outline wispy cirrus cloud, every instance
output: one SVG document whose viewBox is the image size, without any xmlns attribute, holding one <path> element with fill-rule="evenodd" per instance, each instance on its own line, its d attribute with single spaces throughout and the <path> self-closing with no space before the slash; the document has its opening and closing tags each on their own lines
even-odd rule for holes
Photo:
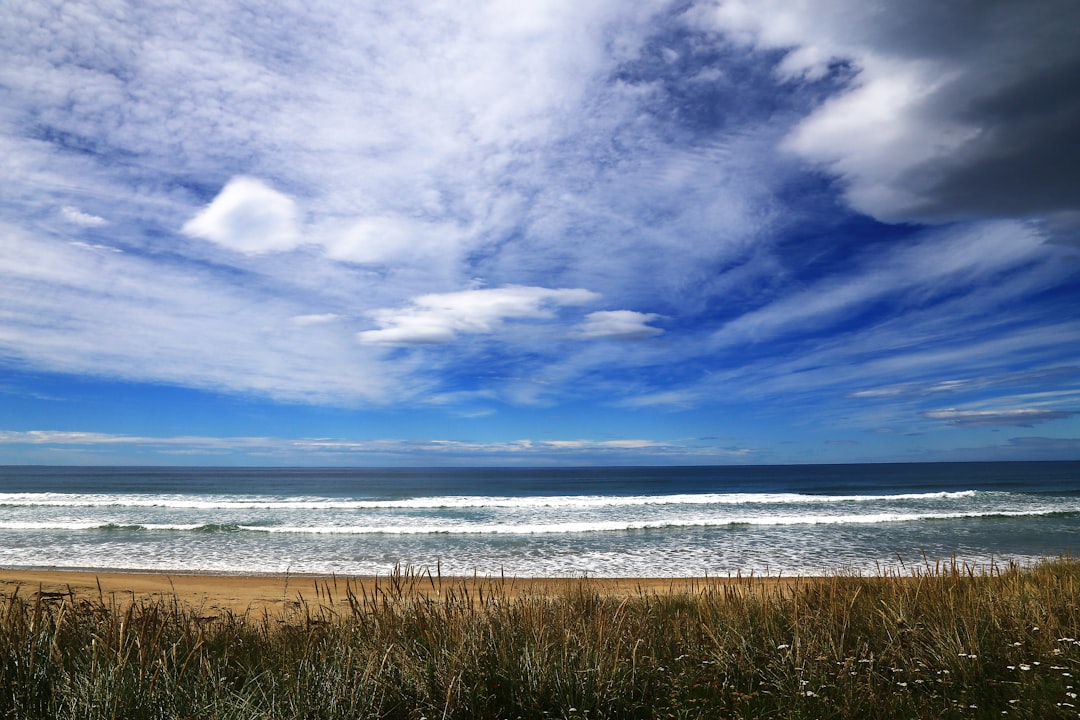
<svg viewBox="0 0 1080 720">
<path fill-rule="evenodd" d="M 921 397 L 946 395 L 999 388 L 1003 386 L 1018 387 L 1043 387 L 1050 383 L 1059 389 L 1046 393 L 1055 396 L 1067 396 L 1074 393 L 1080 394 L 1080 390 L 1065 390 L 1070 385 L 1080 383 L 1080 368 L 1073 366 L 1049 366 L 1042 369 L 1001 374 L 898 384 L 863 389 L 851 392 L 850 397 L 857 398 L 897 397 Z"/>
<path fill-rule="evenodd" d="M 954 425 L 972 427 L 997 427 L 1010 426 L 1031 427 L 1037 424 L 1069 418 L 1076 414 L 1075 412 L 1037 408 L 1021 408 L 986 410 L 985 409 L 973 410 L 946 408 L 947 409 L 925 411 L 923 415 L 929 419 L 942 420 Z"/>
<path fill-rule="evenodd" d="M 9 242 L 0 257 L 0 306 L 4 307 L 0 343 L 23 364 L 46 371 L 114 377 L 137 381 L 161 382 L 304 402 L 377 403 L 409 394 L 408 360 L 386 365 L 358 348 L 347 328 L 327 322 L 305 323 L 291 320 L 303 313 L 311 296 L 224 282 L 196 266 L 164 265 L 139 253 L 97 253 L 63 241 L 26 237 L 18 228 L 0 226 Z"/>
<path fill-rule="evenodd" d="M 820 407 L 823 415 L 866 416 L 868 426 L 896 422 L 910 427 L 928 417 L 923 412 L 940 409 L 940 396 L 977 400 L 999 398 L 1012 404 L 1012 396 L 1041 388 L 1046 393 L 1037 402 L 1051 404 L 1049 411 L 1067 411 L 1080 385 L 1074 366 L 1080 325 L 1060 314 L 1012 306 L 1037 289 L 1054 285 L 1068 270 L 1059 263 L 1063 253 L 1038 241 L 1039 235 L 1021 223 L 925 231 L 920 241 L 878 252 L 815 284 L 779 291 L 775 300 L 735 318 L 695 351 L 721 352 L 731 362 L 713 363 L 710 375 L 660 390 L 651 389 L 629 395 L 618 402 L 625 407 L 697 408 L 725 397 L 729 403 L 752 402 L 763 407 L 795 405 L 806 411 Z M 694 363 L 695 347 L 684 348 L 683 363 Z M 886 418 L 876 417 L 881 408 L 889 408 Z"/>
<path fill-rule="evenodd" d="M 2 430 L 0 434 L 0 446 L 47 446 L 77 450 L 132 448 L 148 454 L 201 456 L 240 453 L 256 458 L 289 458 L 308 464 L 330 460 L 347 461 L 368 456 L 384 462 L 443 463 L 448 459 L 467 458 L 474 462 L 508 461 L 521 462 L 575 462 L 583 458 L 605 456 L 615 460 L 626 459 L 659 458 L 693 453 L 696 457 L 737 458 L 752 456 L 752 448 L 719 446 L 700 443 L 688 444 L 641 439 L 598 440 L 594 439 L 537 440 L 527 439 L 482 442 L 441 439 L 428 440 L 319 438 L 172 436 L 159 437 L 91 432 L 42 430 L 22 431 Z"/>
<path fill-rule="evenodd" d="M 991 276 L 1012 270 L 1030 261 L 1045 261 L 1047 256 L 1038 233 L 1024 223 L 1000 222 L 954 230 L 927 232 L 921 240 L 875 253 L 849 273 L 825 277 L 809 287 L 785 294 L 760 308 L 746 313 L 726 324 L 715 336 L 716 343 L 724 343 L 768 340 L 776 335 L 813 331 L 843 322 L 877 302 L 887 299 L 904 302 L 913 297 L 921 302 L 979 287 Z"/>
</svg>

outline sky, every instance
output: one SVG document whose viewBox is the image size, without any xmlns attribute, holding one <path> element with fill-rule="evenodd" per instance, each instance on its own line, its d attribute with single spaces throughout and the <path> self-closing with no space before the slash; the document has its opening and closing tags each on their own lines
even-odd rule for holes
<svg viewBox="0 0 1080 720">
<path fill-rule="evenodd" d="M 1080 459 L 1080 6 L 1072 0 L 881 1 L 851 0 L 537 0 L 425 2 L 2 0 L 0 18 L 0 463 L 193 465 L 646 465 Z"/>
</svg>

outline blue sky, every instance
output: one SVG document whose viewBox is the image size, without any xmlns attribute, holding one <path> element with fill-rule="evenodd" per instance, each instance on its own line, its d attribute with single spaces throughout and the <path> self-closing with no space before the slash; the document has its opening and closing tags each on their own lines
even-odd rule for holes
<svg viewBox="0 0 1080 720">
<path fill-rule="evenodd" d="M 5 0 L 0 15 L 0 463 L 390 465 L 769 463 L 1080 458 L 1080 42 L 1080 8 L 1069 0 L 1049 2 L 622 2 L 163 2 Z"/>
</svg>

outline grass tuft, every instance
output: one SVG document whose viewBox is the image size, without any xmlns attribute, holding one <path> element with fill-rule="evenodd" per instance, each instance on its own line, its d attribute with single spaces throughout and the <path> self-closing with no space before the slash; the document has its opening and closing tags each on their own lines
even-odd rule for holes
<svg viewBox="0 0 1080 720">
<path fill-rule="evenodd" d="M 119 601 L 65 594 L 13 592 L 2 599 L 0 615 L 0 718 L 160 719 L 189 718 L 251 719 L 466 718 L 899 718 L 1080 717 L 1077 688 L 1080 684 L 1080 562 L 1065 557 L 1028 568 L 1010 566 L 979 569 L 955 563 L 926 565 L 912 576 L 836 576 L 782 584 L 756 580 L 703 581 L 690 591 L 607 596 L 584 582 L 555 595 L 508 593 L 504 583 L 472 584 L 400 568 L 371 591 L 339 578 L 315 589 L 315 602 L 299 600 L 280 613 L 222 613 L 212 617 L 174 600 Z"/>
</svg>

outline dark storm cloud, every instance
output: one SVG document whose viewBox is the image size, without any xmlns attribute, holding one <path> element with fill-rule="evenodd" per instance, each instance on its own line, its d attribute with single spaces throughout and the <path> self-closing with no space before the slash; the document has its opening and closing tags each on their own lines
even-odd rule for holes
<svg viewBox="0 0 1080 720">
<path fill-rule="evenodd" d="M 1069 0 L 933 2 L 929 0 L 875 4 L 847 0 L 824 4 L 719 2 L 700 12 L 719 29 L 767 51 L 788 52 L 778 69 L 794 84 L 815 78 L 839 61 L 848 61 L 857 71 L 848 89 L 818 106 L 790 137 L 790 149 L 840 175 L 852 207 L 887 222 L 944 222 L 991 217 L 1046 218 L 1048 228 L 1063 233 L 1080 227 L 1072 213 L 1080 211 L 1080 4 Z"/>
<path fill-rule="evenodd" d="M 971 99 L 955 116 L 980 130 L 951 157 L 941 158 L 910 169 L 903 180 L 919 190 L 924 202 L 913 210 L 916 216 L 947 219 L 966 216 L 1011 215 L 1015 216 L 1046 215 L 1080 210 L 1080 37 L 1075 32 L 1064 38 L 1073 57 L 1053 57 L 1064 53 L 1054 53 L 1050 58 L 1061 63 L 1048 67 L 1042 65 L 1049 60 L 1037 52 L 1039 35 L 1033 35 L 1031 52 L 1017 55 L 1015 69 L 1026 71 L 1006 85 L 995 85 L 995 77 L 976 73 L 967 86 L 958 80 L 957 95 L 970 94 Z M 948 86 L 939 93 L 938 103 L 946 115 L 953 107 Z M 1080 5 L 1072 3 L 1073 18 L 1063 22 L 1080 29 Z M 987 38 L 987 46 L 994 46 L 994 39 Z"/>
</svg>

